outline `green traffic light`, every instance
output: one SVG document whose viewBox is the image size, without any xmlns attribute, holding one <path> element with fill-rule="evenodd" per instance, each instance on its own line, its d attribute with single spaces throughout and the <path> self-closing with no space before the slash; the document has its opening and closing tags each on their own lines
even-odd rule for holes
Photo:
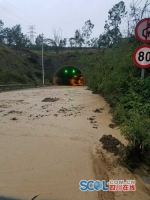
<svg viewBox="0 0 150 200">
<path fill-rule="evenodd" d="M 73 73 L 75 73 L 75 70 L 72 70 Z"/>
<path fill-rule="evenodd" d="M 65 73 L 68 73 L 68 70 L 65 70 Z"/>
</svg>

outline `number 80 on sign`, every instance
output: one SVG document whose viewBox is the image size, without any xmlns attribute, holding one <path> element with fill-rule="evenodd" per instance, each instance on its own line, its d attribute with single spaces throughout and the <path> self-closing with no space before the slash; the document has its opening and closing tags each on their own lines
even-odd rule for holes
<svg viewBox="0 0 150 200">
<path fill-rule="evenodd" d="M 150 67 L 150 46 L 148 45 L 143 45 L 141 46 L 135 50 L 134 54 L 133 55 L 133 60 L 136 65 L 141 68 L 146 68 Z"/>
</svg>

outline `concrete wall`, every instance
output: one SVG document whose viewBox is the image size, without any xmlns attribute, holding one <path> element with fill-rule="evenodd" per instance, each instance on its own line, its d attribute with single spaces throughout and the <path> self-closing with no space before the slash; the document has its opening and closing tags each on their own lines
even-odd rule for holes
<svg viewBox="0 0 150 200">
<path fill-rule="evenodd" d="M 69 66 L 73 66 L 77 68 L 82 72 L 82 73 L 84 77 L 84 66 L 81 66 L 81 63 L 79 63 L 79 56 L 78 56 L 74 54 L 66 54 L 65 56 L 63 55 L 56 55 L 55 57 L 47 58 L 44 59 L 45 78 L 50 80 L 50 82 L 53 82 L 53 79 L 58 70 L 62 68 L 62 67 Z"/>
</svg>

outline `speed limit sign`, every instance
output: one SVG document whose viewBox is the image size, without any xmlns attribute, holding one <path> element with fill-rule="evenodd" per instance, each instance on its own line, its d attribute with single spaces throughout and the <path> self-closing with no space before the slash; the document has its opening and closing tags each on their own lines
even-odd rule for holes
<svg viewBox="0 0 150 200">
<path fill-rule="evenodd" d="M 133 59 L 135 64 L 139 67 L 142 68 L 146 68 L 150 67 L 150 46 L 148 45 L 143 45 L 139 47 L 135 50 L 135 51 L 133 55 Z"/>
</svg>

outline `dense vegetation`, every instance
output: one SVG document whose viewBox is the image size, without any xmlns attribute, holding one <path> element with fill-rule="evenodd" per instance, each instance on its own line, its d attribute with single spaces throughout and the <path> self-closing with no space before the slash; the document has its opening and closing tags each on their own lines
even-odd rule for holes
<svg viewBox="0 0 150 200">
<path fill-rule="evenodd" d="M 101 51 L 96 54 L 87 57 L 87 55 L 82 56 L 81 61 L 83 63 L 87 66 L 86 73 L 87 84 L 90 89 L 94 92 L 102 94 L 107 101 L 111 106 L 114 119 L 115 123 L 121 127 L 122 134 L 129 140 L 129 145 L 124 151 L 122 157 L 127 165 L 132 169 L 138 166 L 142 161 L 150 166 L 150 91 L 149 87 L 150 83 L 150 70 L 146 68 L 146 76 L 144 80 L 140 78 L 141 71 L 133 62 L 132 56 L 135 48 L 139 46 L 139 42 L 133 37 L 133 38 L 123 40 L 118 44 L 109 49 L 105 49 L 103 52 Z"/>
<path fill-rule="evenodd" d="M 131 28 L 128 27 L 128 38 L 123 38 L 119 28 L 123 17 L 127 14 L 123 2 L 116 4 L 108 13 L 108 20 L 106 21 L 104 34 L 100 36 L 103 47 L 108 47 L 92 56 L 82 56 L 81 61 L 86 67 L 87 65 L 86 76 L 88 87 L 95 92 L 102 94 L 110 105 L 111 107 L 115 123 L 119 125 L 122 133 L 129 141 L 128 145 L 121 152 L 120 160 L 131 170 L 137 167 L 142 163 L 144 163 L 150 166 L 150 91 L 149 87 L 150 81 L 150 70 L 146 68 L 146 74 L 145 79 L 141 79 L 140 76 L 141 70 L 133 63 L 133 53 L 137 47 L 138 47 L 142 44 L 135 38 L 134 34 L 135 24 L 147 14 L 150 2 L 146 0 L 143 8 L 138 8 L 134 5 L 131 5 L 130 17 L 132 17 Z"/>
</svg>

